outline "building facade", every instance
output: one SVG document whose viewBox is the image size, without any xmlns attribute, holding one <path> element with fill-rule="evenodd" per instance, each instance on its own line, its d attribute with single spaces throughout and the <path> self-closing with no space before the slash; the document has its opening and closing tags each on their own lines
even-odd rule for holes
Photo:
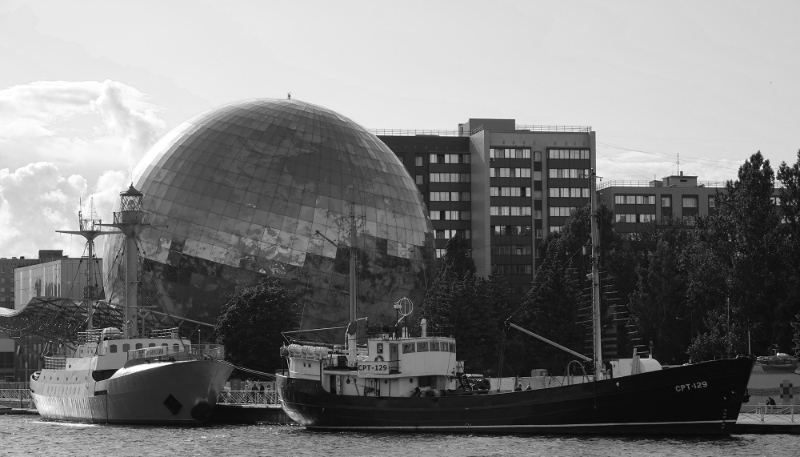
<svg viewBox="0 0 800 457">
<path fill-rule="evenodd" d="M 423 195 L 431 217 L 434 231 L 436 256 L 440 258 L 449 239 L 458 234 L 469 240 L 478 275 L 487 276 L 495 267 L 508 283 L 512 301 L 520 300 L 531 286 L 537 265 L 539 244 L 548 233 L 560 230 L 571 211 L 589 202 L 589 172 L 596 167 L 595 134 L 590 127 L 518 125 L 514 119 L 470 119 L 455 131 L 375 131 L 379 138 L 395 152 L 409 171 Z"/>
<path fill-rule="evenodd" d="M 81 300 L 86 296 L 87 286 L 93 287 L 97 292 L 94 296 L 101 298 L 103 287 L 102 275 L 103 267 L 102 259 L 94 258 L 92 268 L 92 279 L 88 275 L 88 258 L 61 258 L 56 260 L 18 268 L 14 271 L 15 285 L 15 308 L 19 309 L 35 297 L 60 297 Z"/>
<path fill-rule="evenodd" d="M 0 307 L 14 309 L 16 300 L 14 273 L 16 268 L 32 265 L 39 263 L 39 259 L 27 259 L 23 257 L 0 258 Z"/>
<path fill-rule="evenodd" d="M 684 176 L 682 172 L 678 175 L 665 177 L 660 181 L 609 181 L 598 185 L 598 198 L 610 209 L 614 212 L 615 231 L 626 238 L 632 238 L 649 222 L 667 217 L 692 221 L 693 217 L 710 215 L 714 211 L 716 191 L 725 190 L 724 183 L 698 182 L 698 176 Z"/>
</svg>

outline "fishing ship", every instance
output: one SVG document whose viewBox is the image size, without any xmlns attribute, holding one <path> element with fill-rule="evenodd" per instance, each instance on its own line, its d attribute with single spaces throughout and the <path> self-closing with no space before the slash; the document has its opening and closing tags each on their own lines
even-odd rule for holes
<svg viewBox="0 0 800 457">
<path fill-rule="evenodd" d="M 40 415 L 43 419 L 95 423 L 196 425 L 208 421 L 225 383 L 234 367 L 224 361 L 224 348 L 220 345 L 191 343 L 188 339 L 180 337 L 178 328 L 153 329 L 146 331 L 143 319 L 141 329 L 132 324 L 132 310 L 137 308 L 138 260 L 136 234 L 147 226 L 141 204 L 142 194 L 132 186 L 121 194 L 120 212 L 114 212 L 114 224 L 105 224 L 91 217 L 85 220 L 79 216 L 80 231 L 60 231 L 87 237 L 89 260 L 93 258 L 93 241 L 97 236 L 120 232 L 126 236 L 125 256 L 127 289 L 122 330 L 114 327 L 93 329 L 92 313 L 96 297 L 90 293 L 86 301 L 88 309 L 87 330 L 78 334 L 77 345 L 72 356 L 57 355 L 45 357 L 45 368 L 32 374 L 30 381 L 31 396 Z M 103 225 L 115 227 L 120 231 L 101 230 Z M 88 261 L 89 278 L 93 261 Z M 111 308 L 118 305 L 107 303 Z"/>
<path fill-rule="evenodd" d="M 600 284 L 595 192 L 592 188 L 592 255 L 593 359 L 578 353 L 509 322 L 509 326 L 570 353 L 582 362 L 592 363 L 594 370 L 580 377 L 565 376 L 557 382 L 543 379 L 529 388 L 493 386 L 486 382 L 470 382 L 456 356 L 455 338 L 427 335 L 425 319 L 420 320 L 421 332 L 416 336 L 410 336 L 405 317 L 413 311 L 408 300 L 400 300 L 393 308 L 404 311 L 394 330 L 368 335 L 366 345 L 358 345 L 354 328 L 357 322 L 354 255 L 350 259 L 350 319 L 344 345 L 293 344 L 280 348 L 288 367 L 277 378 L 278 390 L 283 407 L 289 417 L 310 430 L 341 431 L 518 434 L 678 435 L 729 435 L 736 421 L 754 362 L 748 358 L 718 360 L 666 368 L 651 357 L 642 357 L 634 351 L 632 358 L 604 362 L 602 355 L 600 317 Z M 350 246 L 356 246 L 355 224 L 351 223 Z"/>
</svg>

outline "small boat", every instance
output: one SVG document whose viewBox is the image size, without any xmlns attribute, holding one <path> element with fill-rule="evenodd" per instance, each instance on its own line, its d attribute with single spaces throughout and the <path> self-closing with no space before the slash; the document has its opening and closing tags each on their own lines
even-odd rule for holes
<svg viewBox="0 0 800 457">
<path fill-rule="evenodd" d="M 612 361 L 610 371 L 602 358 L 599 311 L 599 277 L 597 261 L 593 261 L 594 335 L 594 358 L 590 359 L 511 323 L 508 325 L 568 352 L 584 362 L 591 362 L 595 368 L 593 373 L 578 377 L 566 376 L 555 382 L 538 382 L 537 388 L 523 389 L 513 386 L 493 386 L 485 381 L 471 382 L 463 373 L 463 365 L 457 360 L 456 341 L 451 337 L 427 335 L 424 319 L 420 335 L 410 336 L 407 328 L 368 336 L 366 345 L 358 346 L 352 326 L 357 322 L 354 289 L 355 265 L 351 254 L 350 322 L 346 336 L 346 347 L 330 345 L 294 344 L 280 348 L 289 368 L 276 377 L 282 406 L 289 417 L 310 430 L 341 431 L 516 434 L 721 435 L 730 434 L 737 419 L 753 365 L 753 359 L 743 358 L 711 361 L 664 369 L 654 358 L 642 358 L 635 353 L 631 359 Z M 409 315 L 410 302 L 402 300 L 394 306 Z M 351 246 L 356 246 L 355 224 L 351 223 Z M 597 246 L 596 235 L 593 241 L 593 259 Z M 596 234 L 596 221 L 592 218 L 592 231 Z"/>
<path fill-rule="evenodd" d="M 60 355 L 45 357 L 45 368 L 32 374 L 30 381 L 31 396 L 41 417 L 45 419 L 97 423 L 197 425 L 209 419 L 225 383 L 234 367 L 224 361 L 224 349 L 221 345 L 203 344 L 192 345 L 188 339 L 179 337 L 178 328 L 154 329 L 146 333 L 143 321 L 141 331 L 131 327 L 131 310 L 137 307 L 136 287 L 131 288 L 126 297 L 123 330 L 111 327 L 100 329 L 92 328 L 92 311 L 95 304 L 94 287 L 87 287 L 87 330 L 78 334 L 78 344 L 71 356 Z M 103 224 L 91 217 L 85 220 L 79 215 L 81 231 L 67 232 L 87 237 L 89 260 L 93 258 L 93 239 L 97 236 L 115 232 L 98 230 L 103 225 L 117 226 L 126 237 L 126 275 L 136 275 L 138 258 L 134 239 L 139 230 L 145 228 L 141 206 L 142 194 L 132 187 L 121 193 L 121 211 L 114 214 L 114 224 Z M 88 277 L 92 277 L 90 260 Z M 135 276 L 125 281 L 136 281 Z"/>
</svg>

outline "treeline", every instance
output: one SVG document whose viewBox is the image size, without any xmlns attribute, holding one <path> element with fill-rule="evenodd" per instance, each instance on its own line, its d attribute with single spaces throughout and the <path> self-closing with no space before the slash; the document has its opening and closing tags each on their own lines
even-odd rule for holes
<svg viewBox="0 0 800 457">
<path fill-rule="evenodd" d="M 600 233 L 600 266 L 606 287 L 601 308 L 605 350 L 617 348 L 620 356 L 630 356 L 633 344 L 642 344 L 646 352 L 652 344 L 655 357 L 665 365 L 745 354 L 765 355 L 772 349 L 800 353 L 800 267 L 800 150 L 795 165 L 780 164 L 776 173 L 760 152 L 751 156 L 739 169 L 738 177 L 715 195 L 715 210 L 709 215 L 684 221 L 667 218 L 648 224 L 635 240 L 623 240 L 613 229 L 613 213 L 603 205 L 597 210 Z M 532 368 L 544 368 L 561 375 L 574 357 L 514 330 L 503 329 L 506 319 L 579 352 L 590 354 L 591 332 L 583 324 L 591 286 L 589 249 L 582 249 L 589 241 L 590 212 L 588 207 L 576 210 L 559 233 L 552 233 L 541 243 L 536 281 L 520 307 L 510 308 L 502 279 L 493 275 L 486 279 L 477 277 L 464 240 L 454 239 L 449 243 L 440 273 L 427 294 L 420 313 L 433 328 L 445 330 L 457 338 L 459 359 L 466 360 L 467 371 L 497 375 L 502 355 L 503 375 L 527 375 Z"/>
</svg>

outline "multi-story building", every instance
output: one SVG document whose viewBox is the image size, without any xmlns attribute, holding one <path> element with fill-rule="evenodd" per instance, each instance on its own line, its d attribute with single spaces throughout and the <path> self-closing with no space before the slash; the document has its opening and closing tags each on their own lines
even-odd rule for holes
<svg viewBox="0 0 800 457">
<path fill-rule="evenodd" d="M 697 176 L 684 176 L 681 171 L 677 176 L 664 177 L 661 181 L 609 181 L 601 183 L 598 187 L 598 198 L 604 202 L 606 206 L 614 212 L 615 222 L 615 231 L 628 238 L 635 236 L 641 229 L 644 224 L 666 217 L 690 220 L 697 216 L 704 216 L 714 213 L 715 195 L 718 190 L 724 190 L 724 183 L 708 183 L 698 182 Z"/>
<path fill-rule="evenodd" d="M 375 132 L 401 159 L 415 180 L 425 199 L 433 223 L 437 257 L 442 257 L 447 240 L 459 233 L 469 240 L 478 275 L 487 276 L 494 267 L 505 277 L 513 300 L 519 300 L 530 288 L 536 270 L 539 244 L 548 233 L 560 230 L 573 209 L 589 202 L 589 173 L 596 165 L 595 133 L 588 127 L 517 125 L 514 119 L 470 119 L 455 131 L 422 131 L 380 130 Z"/>
<path fill-rule="evenodd" d="M 27 259 L 23 257 L 0 258 L 0 307 L 9 308 L 14 309 L 15 297 L 14 269 L 39 263 L 39 259 Z"/>
<path fill-rule="evenodd" d="M 86 296 L 87 286 L 93 287 L 96 292 L 94 296 L 100 299 L 102 294 L 102 259 L 93 258 L 92 272 L 93 278 L 88 278 L 87 258 L 59 258 L 59 259 L 15 269 L 15 308 L 20 308 L 35 297 L 60 297 L 81 300 Z"/>
</svg>

